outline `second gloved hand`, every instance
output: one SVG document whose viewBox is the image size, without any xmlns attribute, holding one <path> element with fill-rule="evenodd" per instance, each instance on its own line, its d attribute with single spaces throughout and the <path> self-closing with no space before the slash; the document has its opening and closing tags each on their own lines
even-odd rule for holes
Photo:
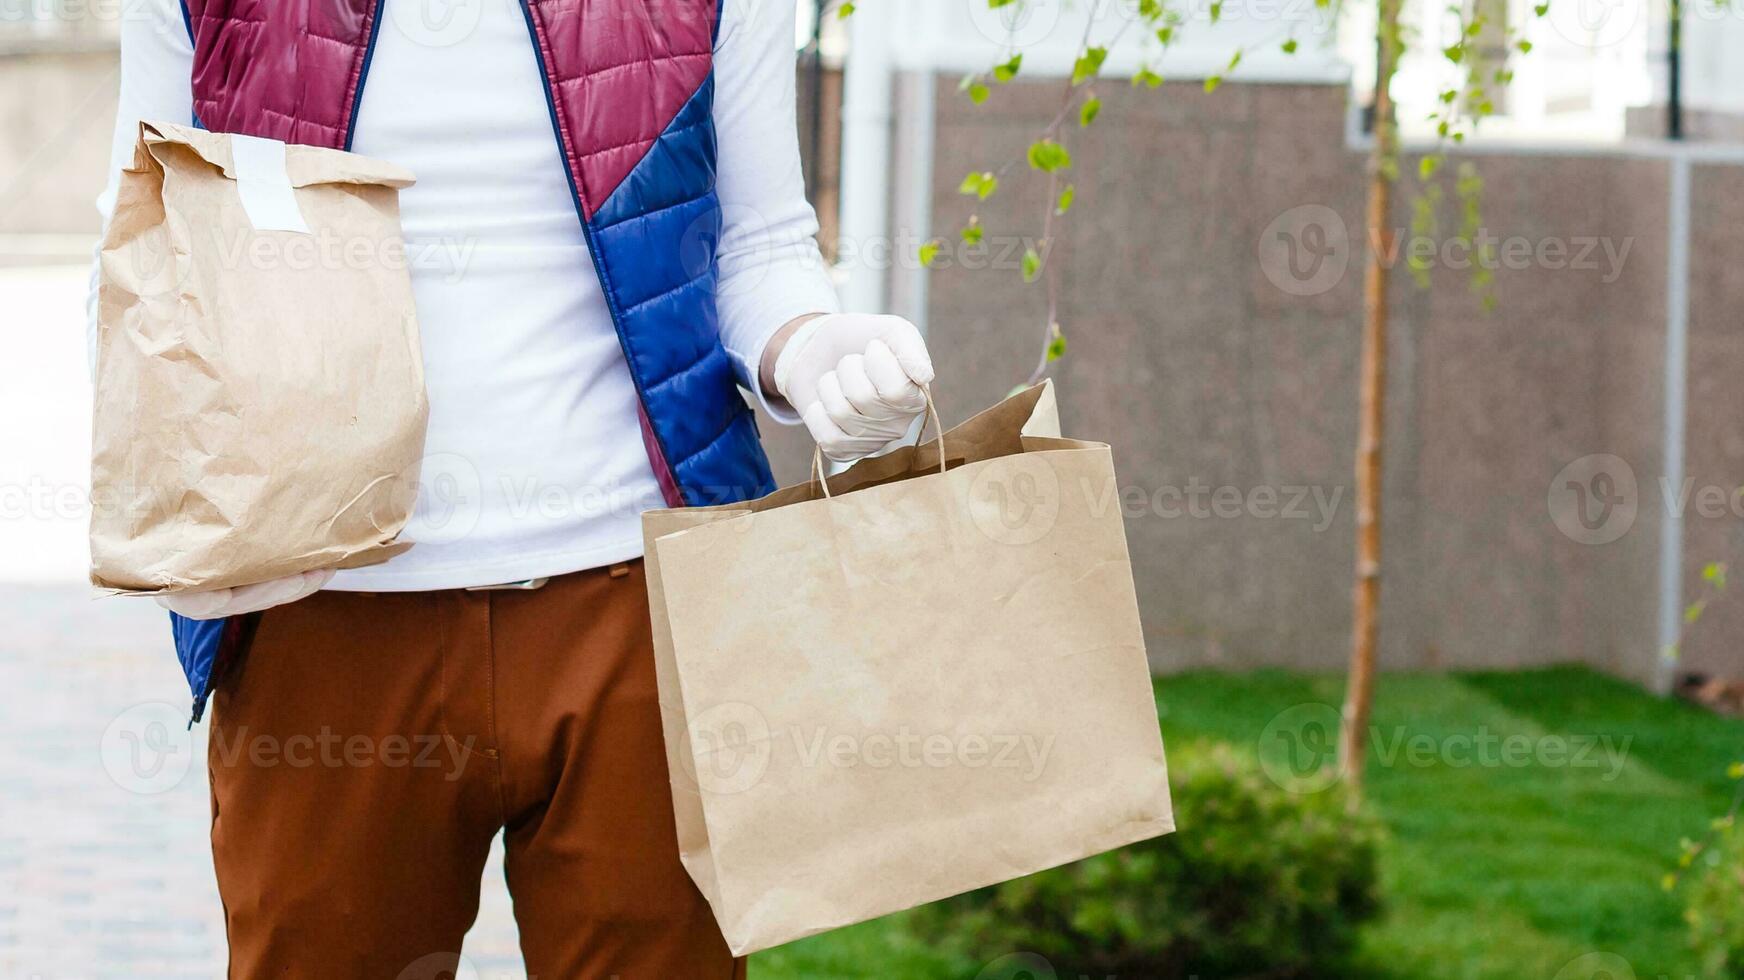
<svg viewBox="0 0 1744 980">
<path fill-rule="evenodd" d="M 919 330 L 904 318 L 889 315 L 829 314 L 804 322 L 778 353 L 772 376 L 777 390 L 800 416 L 825 456 L 843 463 L 878 452 L 904 437 L 915 420 L 926 411 L 926 399 L 921 387 L 931 383 L 934 368 Z"/>
</svg>

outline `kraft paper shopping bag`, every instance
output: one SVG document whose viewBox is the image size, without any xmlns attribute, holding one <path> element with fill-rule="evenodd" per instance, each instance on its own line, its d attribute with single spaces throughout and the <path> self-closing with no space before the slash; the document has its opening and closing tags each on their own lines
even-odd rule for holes
<svg viewBox="0 0 1744 980">
<path fill-rule="evenodd" d="M 681 856 L 710 903 L 733 952 L 743 954 L 1075 860 L 1173 830 L 1165 766 L 1109 446 L 1060 438 L 1051 387 L 1045 384 L 1018 394 L 926 445 L 863 461 L 827 483 L 795 486 L 748 504 L 649 512 L 643 519 L 656 660 Z"/>
<path fill-rule="evenodd" d="M 399 217 L 398 192 L 414 179 L 401 167 L 340 151 L 209 132 L 163 123 L 145 123 L 101 248 L 93 439 L 91 548 L 93 584 L 120 591 L 159 592 L 238 586 L 314 569 L 378 563 L 410 546 L 394 541 L 411 515 L 427 416 L 420 344 Z"/>
</svg>

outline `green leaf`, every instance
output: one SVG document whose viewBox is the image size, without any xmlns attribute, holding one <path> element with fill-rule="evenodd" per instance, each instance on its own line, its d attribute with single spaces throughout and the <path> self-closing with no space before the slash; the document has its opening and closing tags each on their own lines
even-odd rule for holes
<svg viewBox="0 0 1744 980">
<path fill-rule="evenodd" d="M 1080 111 L 1080 127 L 1088 127 L 1093 123 L 1100 113 L 1102 104 L 1099 98 L 1092 97 L 1085 102 Z"/>
<path fill-rule="evenodd" d="M 1010 5 L 1017 0 L 988 0 L 988 7 L 991 9 L 998 9 Z"/>
<path fill-rule="evenodd" d="M 1204 92 L 1209 93 L 1213 92 L 1222 84 L 1222 77 L 1219 75 L 1211 75 L 1206 78 L 1204 82 Z"/>
<path fill-rule="evenodd" d="M 966 90 L 971 102 L 978 105 L 984 103 L 988 98 L 990 94 L 990 90 L 987 85 L 979 81 L 975 81 Z"/>
<path fill-rule="evenodd" d="M 1099 73 L 1107 55 L 1107 47 L 1096 46 L 1087 48 L 1081 56 L 1075 61 L 1072 79 L 1072 85 L 1080 85 L 1094 77 Z"/>
<path fill-rule="evenodd" d="M 1232 71 L 1241 63 L 1243 56 L 1243 51 L 1238 49 L 1232 55 L 1226 67 L 1225 72 Z"/>
<path fill-rule="evenodd" d="M 1068 184 L 1060 194 L 1056 208 L 1056 213 L 1060 215 L 1066 214 L 1071 208 L 1075 200 L 1075 185 Z"/>
<path fill-rule="evenodd" d="M 1523 54 L 1530 53 L 1533 47 L 1532 43 L 1528 40 L 1522 39 L 1516 43 L 1516 48 Z"/>
<path fill-rule="evenodd" d="M 1702 576 L 1704 580 L 1718 589 L 1725 589 L 1727 578 L 1727 564 L 1715 562 L 1707 564 L 1703 569 Z"/>
<path fill-rule="evenodd" d="M 837 12 L 837 18 L 840 20 L 845 20 L 851 17 L 856 11 L 856 4 L 850 1 L 842 3 Z"/>
<path fill-rule="evenodd" d="M 1022 53 L 1013 54 L 1011 59 L 994 67 L 994 74 L 996 82 L 1003 84 L 1010 82 L 1017 76 L 1021 68 L 1023 57 Z"/>
<path fill-rule="evenodd" d="M 1735 762 L 1728 766 L 1727 772 L 1727 776 L 1732 779 L 1737 780 L 1744 779 L 1744 761 Z"/>
<path fill-rule="evenodd" d="M 1025 282 L 1034 282 L 1039 275 L 1042 264 L 1041 256 L 1033 247 L 1026 250 L 1022 260 L 1022 273 Z"/>
<path fill-rule="evenodd" d="M 1173 41 L 1173 26 L 1165 26 L 1156 30 L 1156 38 L 1162 45 L 1167 46 Z"/>
<path fill-rule="evenodd" d="M 1456 65 L 1461 63 L 1464 57 L 1465 51 L 1463 43 L 1455 44 L 1443 49 L 1442 53 L 1449 61 Z"/>
<path fill-rule="evenodd" d="M 1046 352 L 1046 361 L 1051 362 L 1056 361 L 1063 357 L 1067 349 L 1066 339 L 1057 329 L 1049 343 Z"/>
<path fill-rule="evenodd" d="M 933 241 L 921 245 L 918 250 L 918 258 L 922 267 L 931 267 L 941 250 L 942 246 L 939 242 Z"/>
<path fill-rule="evenodd" d="M 1223 0 L 1213 0 L 1209 7 L 1209 12 L 1210 22 L 1214 24 L 1218 23 L 1221 19 L 1223 4 Z"/>
<path fill-rule="evenodd" d="M 967 176 L 959 187 L 959 194 L 975 196 L 982 200 L 986 200 L 996 191 L 998 184 L 998 178 L 991 172 L 972 172 Z"/>
<path fill-rule="evenodd" d="M 1536 16 L 1542 18 L 1548 13 L 1549 3 L 1547 2 L 1536 5 L 1533 9 Z"/>
<path fill-rule="evenodd" d="M 1441 159 L 1436 156 L 1424 156 L 1419 163 L 1419 179 L 1427 181 L 1433 177 L 1441 164 Z"/>
<path fill-rule="evenodd" d="M 1132 77 L 1132 86 L 1136 88 L 1142 85 L 1152 89 L 1160 87 L 1164 80 L 1162 76 L 1149 68 L 1144 68 Z"/>
<path fill-rule="evenodd" d="M 1684 613 L 1684 622 L 1691 624 L 1698 622 L 1704 613 L 1706 606 L 1706 600 L 1698 600 L 1687 607 Z"/>
<path fill-rule="evenodd" d="M 1028 161 L 1032 168 L 1044 172 L 1051 173 L 1071 167 L 1071 158 L 1065 147 L 1050 138 L 1045 138 L 1032 144 L 1028 152 Z"/>
<path fill-rule="evenodd" d="M 965 244 L 972 245 L 980 244 L 984 239 L 984 228 L 977 223 L 972 223 L 961 230 L 961 239 Z"/>
<path fill-rule="evenodd" d="M 1281 46 L 1283 52 L 1287 54 L 1294 54 L 1298 48 L 1298 41 L 1294 38 L 1289 38 L 1284 41 Z"/>
</svg>

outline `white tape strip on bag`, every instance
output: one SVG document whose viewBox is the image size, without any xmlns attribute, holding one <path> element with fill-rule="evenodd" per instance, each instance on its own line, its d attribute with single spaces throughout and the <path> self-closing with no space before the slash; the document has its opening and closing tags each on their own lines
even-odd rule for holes
<svg viewBox="0 0 1744 980">
<path fill-rule="evenodd" d="M 312 234 L 299 208 L 287 170 L 285 142 L 243 135 L 231 135 L 231 145 L 235 174 L 243 206 L 252 225 L 258 231 L 281 231 Z"/>
</svg>

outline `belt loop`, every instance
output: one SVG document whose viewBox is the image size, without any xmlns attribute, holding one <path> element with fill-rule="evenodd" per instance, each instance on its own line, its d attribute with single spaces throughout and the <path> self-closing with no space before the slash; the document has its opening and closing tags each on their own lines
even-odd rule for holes
<svg viewBox="0 0 1744 980">
<path fill-rule="evenodd" d="M 630 562 L 620 562 L 611 566 L 609 570 L 609 574 L 610 578 L 615 579 L 624 577 L 628 575 L 630 571 Z"/>
</svg>

